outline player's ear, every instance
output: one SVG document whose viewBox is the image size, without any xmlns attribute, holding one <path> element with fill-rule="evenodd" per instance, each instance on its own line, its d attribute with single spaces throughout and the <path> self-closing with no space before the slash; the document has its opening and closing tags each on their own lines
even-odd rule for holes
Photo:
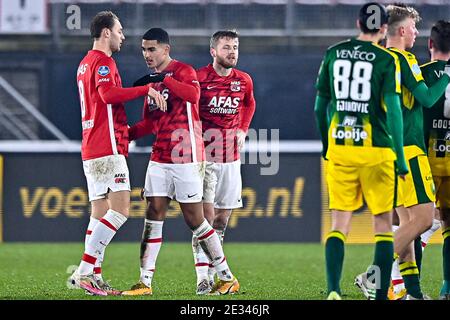
<svg viewBox="0 0 450 320">
<path fill-rule="evenodd" d="M 102 32 L 105 38 L 109 38 L 111 34 L 111 30 L 107 28 L 103 28 Z"/>
<path fill-rule="evenodd" d="M 217 57 L 216 56 L 216 50 L 214 48 L 210 48 L 210 53 L 213 58 Z"/>
<path fill-rule="evenodd" d="M 433 47 L 433 43 L 432 39 L 428 39 L 428 48 L 430 51 Z"/>
<path fill-rule="evenodd" d="M 360 29 L 360 21 L 358 18 L 356 21 L 356 26 L 359 31 Z"/>
<path fill-rule="evenodd" d="M 171 45 L 167 44 L 165 45 L 165 49 L 164 49 L 166 54 L 169 55 L 170 51 L 170 46 Z"/>
<path fill-rule="evenodd" d="M 380 31 L 379 32 L 383 35 L 383 39 L 386 36 L 388 28 L 388 25 L 387 24 L 383 24 L 380 28 Z"/>
</svg>

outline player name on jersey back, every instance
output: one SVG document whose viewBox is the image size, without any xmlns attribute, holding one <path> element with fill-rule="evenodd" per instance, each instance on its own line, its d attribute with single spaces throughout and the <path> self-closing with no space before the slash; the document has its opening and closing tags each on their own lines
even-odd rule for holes
<svg viewBox="0 0 450 320">
<path fill-rule="evenodd" d="M 322 63 L 316 85 L 320 95 L 330 100 L 328 142 L 328 150 L 327 157 L 337 163 L 349 165 L 372 165 L 395 158 L 392 140 L 387 127 L 386 108 L 383 104 L 383 94 L 387 92 L 394 93 L 400 93 L 400 74 L 397 59 L 394 54 L 372 42 L 350 39 L 329 47 Z"/>
</svg>

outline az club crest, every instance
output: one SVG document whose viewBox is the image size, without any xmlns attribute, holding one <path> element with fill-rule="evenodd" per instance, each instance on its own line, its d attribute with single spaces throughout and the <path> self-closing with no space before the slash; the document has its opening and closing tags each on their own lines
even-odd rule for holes
<svg viewBox="0 0 450 320">
<path fill-rule="evenodd" d="M 230 85 L 230 90 L 234 92 L 239 92 L 240 90 L 240 81 L 232 81 Z"/>
<path fill-rule="evenodd" d="M 109 74 L 110 72 L 110 70 L 108 66 L 100 66 L 98 70 L 98 74 L 101 76 L 105 76 Z"/>
</svg>

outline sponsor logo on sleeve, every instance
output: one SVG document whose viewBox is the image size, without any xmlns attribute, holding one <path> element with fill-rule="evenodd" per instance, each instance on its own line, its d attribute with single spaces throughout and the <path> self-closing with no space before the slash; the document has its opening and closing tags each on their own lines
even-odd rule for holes
<svg viewBox="0 0 450 320">
<path fill-rule="evenodd" d="M 108 66 L 100 66 L 98 70 L 98 74 L 103 77 L 108 75 L 110 72 L 110 70 Z"/>
<path fill-rule="evenodd" d="M 412 65 L 411 68 L 414 74 L 415 75 L 419 75 L 421 72 L 420 68 L 417 63 L 416 63 Z"/>
</svg>

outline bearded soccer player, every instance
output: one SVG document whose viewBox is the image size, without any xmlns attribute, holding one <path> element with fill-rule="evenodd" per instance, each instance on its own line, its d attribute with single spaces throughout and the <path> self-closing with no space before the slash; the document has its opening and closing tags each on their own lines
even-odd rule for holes
<svg viewBox="0 0 450 320">
<path fill-rule="evenodd" d="M 239 46 L 238 34 L 234 31 L 217 31 L 210 39 L 210 53 L 214 62 L 196 71 L 201 88 L 200 105 L 200 112 L 206 155 L 206 167 L 203 188 L 203 205 L 205 217 L 220 237 L 222 245 L 228 221 L 233 209 L 242 207 L 241 195 L 242 187 L 242 182 L 240 170 L 241 165 L 239 152 L 243 146 L 246 135 L 255 110 L 255 101 L 253 93 L 253 81 L 248 74 L 235 68 L 238 60 Z M 197 280 L 197 295 L 208 294 L 214 282 L 214 270 L 198 241 L 197 237 L 193 236 L 192 242 Z"/>
<path fill-rule="evenodd" d="M 439 213 L 442 226 L 442 234 L 444 241 L 442 253 L 443 261 L 443 284 L 441 288 L 440 295 L 440 300 L 450 300 L 450 146 L 450 119 L 450 85 L 448 85 L 445 93 L 431 109 L 424 109 L 424 122 L 425 142 L 428 152 L 428 157 L 436 189 L 436 206 Z M 450 75 L 450 66 L 447 65 L 450 58 L 450 21 L 439 20 L 432 28 L 428 44 L 432 61 L 421 66 L 423 76 L 426 83 L 431 86 L 446 74 Z"/>
<path fill-rule="evenodd" d="M 195 70 L 191 66 L 171 58 L 169 36 L 166 31 L 160 28 L 152 28 L 145 33 L 142 40 L 142 51 L 148 67 L 155 71 L 151 78 L 159 78 L 160 82 L 151 86 L 162 94 L 167 101 L 167 111 L 154 110 L 153 101 L 146 100 L 144 107 L 144 114 L 147 118 L 130 128 L 130 140 L 138 138 L 146 134 L 153 133 L 156 137 L 146 175 L 144 193 L 148 204 L 141 246 L 141 267 L 140 280 L 129 290 L 121 293 L 125 295 L 152 295 L 152 282 L 157 258 L 162 242 L 163 223 L 171 200 L 176 199 L 179 203 L 185 220 L 214 266 L 219 278 L 211 290 L 211 294 L 223 294 L 234 293 L 239 290 L 239 284 L 229 268 L 218 236 L 204 216 L 202 203 L 204 168 L 204 150 L 198 104 L 200 96 L 200 88 Z"/>
<path fill-rule="evenodd" d="M 374 270 L 378 270 L 379 280 L 376 296 L 377 300 L 386 300 L 390 279 L 393 251 L 392 214 L 396 192 L 397 174 L 403 177 L 408 172 L 404 158 L 402 144 L 402 133 L 403 127 L 399 100 L 400 86 L 398 57 L 376 43 L 385 37 L 387 29 L 387 13 L 385 7 L 377 3 L 367 3 L 360 10 L 357 25 L 361 31 L 358 37 L 338 43 L 328 49 L 320 69 L 316 87 L 318 91 L 316 97 L 315 112 L 323 146 L 323 156 L 327 160 L 327 180 L 332 218 L 332 229 L 327 235 L 325 248 L 328 300 L 341 300 L 341 292 L 340 283 L 344 258 L 344 244 L 350 228 L 352 213 L 363 205 L 363 195 L 373 216 L 375 236 Z M 378 24 L 373 23 L 373 14 L 377 15 Z M 327 107 L 331 107 L 331 112 L 327 112 Z"/>
<path fill-rule="evenodd" d="M 86 176 L 89 196 L 92 212 L 85 239 L 85 250 L 79 267 L 70 278 L 71 284 L 75 287 L 85 289 L 88 293 L 96 295 L 120 294 L 101 278 L 101 265 L 105 249 L 117 231 L 126 221 L 129 213 L 130 197 L 130 188 L 129 173 L 126 161 L 128 153 L 128 131 L 126 114 L 123 103 L 139 97 L 149 95 L 156 99 L 158 106 L 165 107 L 165 102 L 161 95 L 148 85 L 131 88 L 122 88 L 121 78 L 111 53 L 119 52 L 125 38 L 120 21 L 114 13 L 108 11 L 104 11 L 97 14 L 93 19 L 91 25 L 91 34 L 94 39 L 93 49 L 89 51 L 80 63 L 77 74 L 77 81 L 80 97 L 82 124 L 82 156 L 84 172 Z"/>
<path fill-rule="evenodd" d="M 402 110 L 404 126 L 404 151 L 410 173 L 404 181 L 400 181 L 396 207 L 396 211 L 399 217 L 400 225 L 395 232 L 394 250 L 407 293 L 406 299 L 428 299 L 423 295 L 420 285 L 419 269 L 421 260 L 421 249 L 416 251 L 418 255 L 416 260 L 414 245 L 414 240 L 427 230 L 431 228 L 433 223 L 435 194 L 431 170 L 426 153 L 423 126 L 423 108 L 431 108 L 443 94 L 449 82 L 449 78 L 446 74 L 429 88 L 424 81 L 419 65 L 414 55 L 406 50 L 413 48 L 417 34 L 416 23 L 421 20 L 418 12 L 410 6 L 397 4 L 386 7 L 389 15 L 387 41 L 386 45 L 392 53 L 398 57 L 401 69 L 402 97 Z M 361 274 L 355 280 L 355 284 L 367 295 L 368 282 L 360 281 Z"/>
</svg>

